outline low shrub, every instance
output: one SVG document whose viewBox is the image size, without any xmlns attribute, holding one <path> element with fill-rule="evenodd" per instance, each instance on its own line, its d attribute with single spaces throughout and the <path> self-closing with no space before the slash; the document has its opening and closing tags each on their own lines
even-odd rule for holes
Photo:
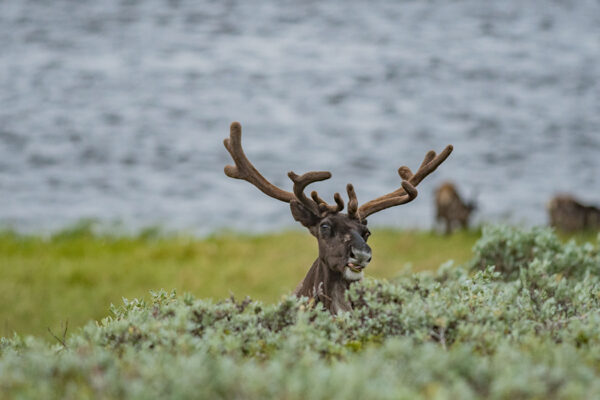
<svg viewBox="0 0 600 400">
<path fill-rule="evenodd" d="M 600 274 L 600 248 L 589 243 L 579 245 L 572 239 L 564 245 L 552 230 L 545 228 L 534 228 L 530 230 L 520 230 L 513 227 L 499 225 L 484 227 L 481 238 L 474 246 L 474 257 L 471 263 L 472 268 L 482 270 L 491 265 L 506 279 L 515 279 L 519 277 L 522 270 L 527 269 L 532 261 L 537 260 L 548 264 L 548 272 L 565 276 L 573 276 L 581 279 L 590 273 L 596 275 Z"/>
</svg>

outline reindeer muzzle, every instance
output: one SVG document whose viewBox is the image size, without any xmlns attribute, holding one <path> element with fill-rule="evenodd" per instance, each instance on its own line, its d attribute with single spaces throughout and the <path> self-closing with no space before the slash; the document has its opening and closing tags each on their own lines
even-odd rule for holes
<svg viewBox="0 0 600 400">
<path fill-rule="evenodd" d="M 372 255 L 371 251 L 369 247 L 365 245 L 365 248 L 361 249 L 358 249 L 354 247 L 351 248 L 350 256 L 348 260 L 347 266 L 354 272 L 358 273 L 362 271 L 368 264 L 371 261 Z"/>
</svg>

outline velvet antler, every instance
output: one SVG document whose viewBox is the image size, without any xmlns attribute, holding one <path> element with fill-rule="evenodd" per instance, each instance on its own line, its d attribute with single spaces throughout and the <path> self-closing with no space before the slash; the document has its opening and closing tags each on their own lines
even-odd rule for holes
<svg viewBox="0 0 600 400">
<path fill-rule="evenodd" d="M 236 165 L 226 165 L 224 169 L 225 174 L 232 178 L 246 180 L 264 193 L 269 196 L 288 203 L 295 198 L 294 194 L 283 190 L 273 185 L 263 177 L 247 158 L 242 148 L 241 141 L 241 126 L 239 122 L 233 122 L 230 127 L 230 137 L 224 140 L 224 144 Z"/>
<path fill-rule="evenodd" d="M 233 122 L 230 127 L 230 137 L 224 140 L 224 144 L 231 156 L 235 164 L 225 166 L 224 171 L 226 175 L 232 178 L 246 180 L 267 195 L 274 198 L 287 203 L 294 199 L 298 201 L 316 215 L 320 215 L 325 212 L 334 212 L 332 206 L 328 206 L 323 200 L 319 198 L 317 193 L 313 192 L 312 196 L 313 200 L 306 197 L 303 190 L 310 184 L 319 181 L 325 180 L 331 178 L 331 173 L 326 171 L 316 171 L 308 172 L 300 176 L 290 171 L 287 176 L 294 182 L 293 192 L 289 192 L 276 187 L 263 177 L 248 159 L 243 151 L 241 141 L 242 128 L 239 122 Z M 343 207 L 343 201 L 339 198 L 339 194 L 336 194 L 336 200 L 337 206 L 334 206 L 338 213 Z"/>
<path fill-rule="evenodd" d="M 322 214 L 333 213 L 338 213 L 344 209 L 344 202 L 339 193 L 334 193 L 334 199 L 337 205 L 330 205 L 326 203 L 323 199 L 319 197 L 316 191 L 312 191 L 311 196 L 314 202 L 318 204 L 320 213 Z"/>
<path fill-rule="evenodd" d="M 294 186 L 293 190 L 297 200 L 310 210 L 316 215 L 320 215 L 319 203 L 306 197 L 303 191 L 304 191 L 305 187 L 311 183 L 328 179 L 331 177 L 331 173 L 326 171 L 318 171 L 308 172 L 300 176 L 291 171 L 288 174 L 289 178 L 294 182 Z"/>
<path fill-rule="evenodd" d="M 293 192 L 289 192 L 276 187 L 263 177 L 247 158 L 243 151 L 241 143 L 241 125 L 237 122 L 232 122 L 230 129 L 230 137 L 224 140 L 224 144 L 236 165 L 227 165 L 224 170 L 226 175 L 233 178 L 246 180 L 267 195 L 287 203 L 295 199 L 316 215 L 322 216 L 331 213 L 337 213 L 343 210 L 344 202 L 338 192 L 334 194 L 335 205 L 329 205 L 313 191 L 310 199 L 304 194 L 304 190 L 309 184 L 331 178 L 331 173 L 326 171 L 314 171 L 299 175 L 289 171 L 288 176 L 294 182 Z M 415 174 L 406 166 L 399 167 L 398 173 L 402 179 L 401 188 L 364 204 L 358 208 L 358 202 L 352 184 L 347 184 L 347 191 L 349 199 L 348 208 L 348 214 L 351 218 L 363 219 L 372 214 L 391 207 L 407 203 L 416 198 L 418 193 L 415 187 L 432 172 L 449 156 L 453 149 L 452 145 L 448 145 L 438 156 L 433 150 L 428 152 L 418 170 Z"/>
<path fill-rule="evenodd" d="M 416 198 L 418 193 L 415 187 L 426 177 L 430 174 L 449 156 L 453 149 L 453 145 L 448 145 L 438 156 L 433 150 L 428 152 L 417 172 L 414 175 L 408 166 L 403 166 L 399 168 L 398 173 L 402 179 L 401 188 L 363 204 L 358 210 L 358 218 L 363 219 L 372 214 L 391 207 L 407 203 Z"/>
<path fill-rule="evenodd" d="M 349 199 L 348 208 L 348 214 L 351 218 L 356 219 L 360 219 L 360 216 L 358 214 L 358 203 L 356 195 L 352 184 L 348 183 L 350 184 L 347 184 L 347 191 Z"/>
</svg>

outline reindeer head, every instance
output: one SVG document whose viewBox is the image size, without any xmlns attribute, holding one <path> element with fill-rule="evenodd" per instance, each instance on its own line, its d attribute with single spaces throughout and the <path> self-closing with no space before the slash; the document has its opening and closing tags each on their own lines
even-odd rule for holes
<svg viewBox="0 0 600 400">
<path fill-rule="evenodd" d="M 348 214 L 340 213 L 344 206 L 343 201 L 337 192 L 335 198 L 337 206 L 330 206 L 318 197 L 317 193 L 313 191 L 312 196 L 314 200 L 313 207 L 308 207 L 296 200 L 290 200 L 290 206 L 294 219 L 307 228 L 318 240 L 319 252 L 319 261 L 328 268 L 341 274 L 343 278 L 349 281 L 360 280 L 363 276 L 363 270 L 371 260 L 371 249 L 367 243 L 370 232 L 367 227 L 367 219 L 360 219 L 356 208 L 357 201 L 352 185 L 348 184 L 347 189 L 350 198 Z"/>
<path fill-rule="evenodd" d="M 354 281 L 363 278 L 363 270 L 371 260 L 371 249 L 366 243 L 370 233 L 367 227 L 366 217 L 381 210 L 410 202 L 417 196 L 416 186 L 445 160 L 452 150 L 452 146 L 448 146 L 438 155 L 432 151 L 428 152 L 420 168 L 415 174 L 405 165 L 397 171 L 402 179 L 401 187 L 390 193 L 370 201 L 359 207 L 353 186 L 349 183 L 346 188 L 349 200 L 347 214 L 341 212 L 344 208 L 344 202 L 339 193 L 335 193 L 334 198 L 335 204 L 330 205 L 318 196 L 317 192 L 313 191 L 310 199 L 304 194 L 304 190 L 309 184 L 331 178 L 331 173 L 324 171 L 312 171 L 299 176 L 293 172 L 287 173 L 293 184 L 293 192 L 284 191 L 268 182 L 249 161 L 242 150 L 241 141 L 241 125 L 235 121 L 230 128 L 230 137 L 224 140 L 224 144 L 234 161 L 236 166 L 229 165 L 225 166 L 225 174 L 229 177 L 248 181 L 270 197 L 289 203 L 293 217 L 310 231 L 318 240 L 319 250 L 318 266 L 325 267 L 337 277 L 346 281 Z"/>
</svg>

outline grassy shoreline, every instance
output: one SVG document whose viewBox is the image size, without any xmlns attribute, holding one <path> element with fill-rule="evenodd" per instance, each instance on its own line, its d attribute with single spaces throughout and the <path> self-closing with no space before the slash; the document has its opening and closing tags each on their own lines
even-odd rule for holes
<svg viewBox="0 0 600 400">
<path fill-rule="evenodd" d="M 80 227 L 59 232 L 50 236 L 16 234 L 8 231 L 0 232 L 0 336 L 11 336 L 14 332 L 50 338 L 47 330 L 60 331 L 61 325 L 68 321 L 70 332 L 90 320 L 97 320 L 107 315 L 110 304 L 120 304 L 123 298 L 149 298 L 149 290 L 175 290 L 179 293 L 189 292 L 199 298 L 224 299 L 232 294 L 239 298 L 248 297 L 271 304 L 291 291 L 303 277 L 317 255 L 316 240 L 304 231 L 292 231 L 264 234 L 219 233 L 205 238 L 173 235 L 160 236 L 149 230 L 134 236 L 94 233 L 90 227 Z M 434 270 L 451 259 L 457 265 L 471 259 L 473 245 L 480 236 L 480 231 L 460 232 L 447 237 L 428 231 L 407 231 L 388 229 L 375 229 L 369 242 L 374 250 L 373 260 L 365 275 L 379 279 L 389 279 L 407 271 Z M 593 239 L 594 235 L 579 235 L 578 242 Z"/>
<path fill-rule="evenodd" d="M 0 234 L 0 336 L 10 336 L 14 332 L 48 337 L 47 327 L 59 331 L 61 323 L 68 321 L 71 330 L 92 319 L 99 319 L 106 315 L 110 304 L 120 304 L 122 298 L 147 298 L 150 290 L 165 289 L 191 293 L 198 297 L 220 299 L 228 297 L 233 294 L 237 297 L 249 296 L 260 301 L 273 302 L 292 290 L 303 277 L 317 255 L 316 242 L 307 232 L 297 231 L 254 235 L 233 233 L 222 233 L 203 238 L 188 236 L 159 236 L 143 234 L 132 236 L 98 235 L 87 229 L 60 232 L 51 236 L 22 235 L 6 232 Z M 469 258 L 471 247 L 480 234 L 473 232 L 465 232 L 446 238 L 429 232 L 376 230 L 370 241 L 374 250 L 374 257 L 366 275 L 378 278 L 391 278 L 411 266 L 414 271 L 437 268 L 440 264 L 451 259 L 460 264 Z"/>
</svg>

